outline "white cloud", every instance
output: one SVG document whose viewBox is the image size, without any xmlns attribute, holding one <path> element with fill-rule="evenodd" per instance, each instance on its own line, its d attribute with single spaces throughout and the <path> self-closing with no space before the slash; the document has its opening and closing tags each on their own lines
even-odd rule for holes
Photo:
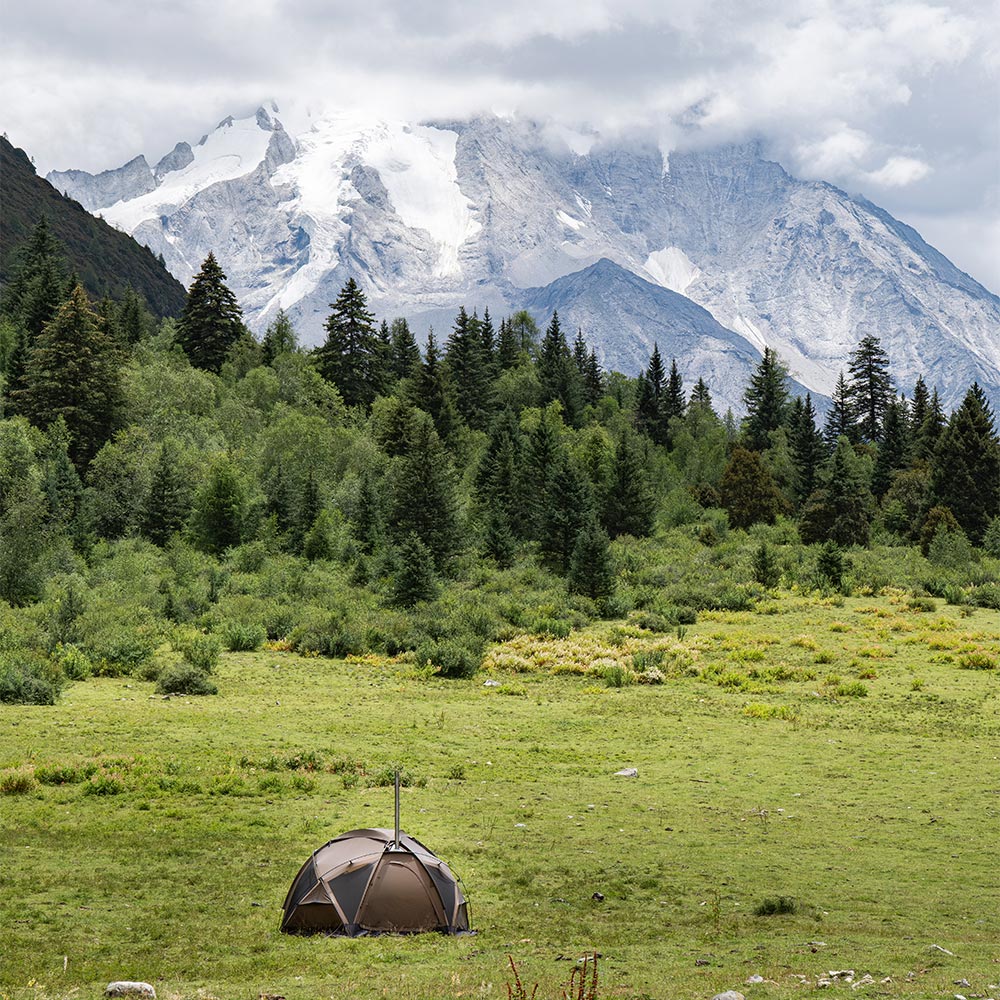
<svg viewBox="0 0 1000 1000">
<path fill-rule="evenodd" d="M 868 179 L 874 183 L 886 187 L 902 187 L 923 179 L 930 174 L 932 168 L 925 162 L 911 157 L 901 156 L 892 156 L 880 169 L 867 173 Z"/>
</svg>

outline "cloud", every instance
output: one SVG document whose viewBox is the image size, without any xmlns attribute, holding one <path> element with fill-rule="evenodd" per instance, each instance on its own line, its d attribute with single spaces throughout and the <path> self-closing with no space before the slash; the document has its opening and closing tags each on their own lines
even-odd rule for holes
<svg viewBox="0 0 1000 1000">
<path fill-rule="evenodd" d="M 390 0 L 362 6 L 342 0 L 148 0 L 138 8 L 117 0 L 91 0 L 84 11 L 67 0 L 8 5 L 0 47 L 6 129 L 37 158 L 39 168 L 107 169 L 142 151 L 153 161 L 182 138 L 196 139 L 224 116 L 251 110 L 265 98 L 276 98 L 290 126 L 323 106 L 343 105 L 380 115 L 428 120 L 502 109 L 612 133 L 651 129 L 666 149 L 761 135 L 774 155 L 795 172 L 880 196 L 890 212 L 901 206 L 933 217 L 990 211 L 1000 145 L 1000 124 L 983 109 L 996 104 L 1000 55 L 990 0 L 785 0 L 565 0 Z M 992 163 L 971 175 L 963 163 Z"/>
</svg>

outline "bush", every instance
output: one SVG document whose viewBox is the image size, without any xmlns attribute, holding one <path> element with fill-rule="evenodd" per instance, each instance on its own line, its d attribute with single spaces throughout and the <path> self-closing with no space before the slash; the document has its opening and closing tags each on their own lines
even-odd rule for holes
<svg viewBox="0 0 1000 1000">
<path fill-rule="evenodd" d="M 219 632 L 226 649 L 233 652 L 244 651 L 254 651 L 260 647 L 266 637 L 265 627 L 258 621 L 246 622 L 234 620 L 226 620 L 219 628 Z"/>
<path fill-rule="evenodd" d="M 974 670 L 991 670 L 996 668 L 996 660 L 985 653 L 977 651 L 962 655 L 959 659 L 958 664 L 960 668 Z"/>
<path fill-rule="evenodd" d="M 363 641 L 358 629 L 358 622 L 344 611 L 331 611 L 319 609 L 312 609 L 303 616 L 303 620 L 288 633 L 288 641 L 292 649 L 301 654 L 310 654 L 333 658 L 340 658 L 363 651 Z"/>
<path fill-rule="evenodd" d="M 189 665 L 203 673 L 211 673 L 217 665 L 221 649 L 221 642 L 214 636 L 197 632 L 181 634 L 173 640 L 174 647 L 181 653 Z"/>
<path fill-rule="evenodd" d="M 531 627 L 531 632 L 539 637 L 556 638 L 565 638 L 569 636 L 571 629 L 570 623 L 563 620 L 543 617 L 536 620 Z"/>
<path fill-rule="evenodd" d="M 41 656 L 27 652 L 5 654 L 0 661 L 0 703 L 28 705 L 54 705 L 61 691 L 63 680 L 62 674 L 54 663 L 44 660 Z"/>
<path fill-rule="evenodd" d="M 25 794 L 33 790 L 37 783 L 31 772 L 26 770 L 7 771 L 0 776 L 0 794 L 9 795 Z"/>
<path fill-rule="evenodd" d="M 70 680 L 85 680 L 93 674 L 93 665 L 89 657 L 74 644 L 64 645 L 59 644 L 53 654 L 53 658 L 59 665 L 66 677 Z"/>
<path fill-rule="evenodd" d="M 183 663 L 166 669 L 160 677 L 156 689 L 159 694 L 212 695 L 217 694 L 218 688 L 210 679 L 206 671 L 190 663 Z"/>
<path fill-rule="evenodd" d="M 766 897 L 753 909 L 753 915 L 758 916 L 787 915 L 795 914 L 799 908 L 797 901 L 790 897 L 780 896 L 776 897 Z"/>
<path fill-rule="evenodd" d="M 972 560 L 972 548 L 963 531 L 959 530 L 947 530 L 943 524 L 938 527 L 927 549 L 927 558 L 933 565 L 954 569 L 963 569 L 969 566 Z"/>
<path fill-rule="evenodd" d="M 837 697 L 866 697 L 868 693 L 867 687 L 860 681 L 851 682 L 840 684 L 836 687 L 834 692 Z"/>
<path fill-rule="evenodd" d="M 476 673 L 482 663 L 482 654 L 453 639 L 446 639 L 441 641 L 424 643 L 417 649 L 417 663 L 422 666 L 436 666 L 438 675 L 448 678 L 469 678 Z"/>
<path fill-rule="evenodd" d="M 636 680 L 635 674 L 630 670 L 617 663 L 607 666 L 600 672 L 608 687 L 620 688 L 634 684 Z"/>
</svg>

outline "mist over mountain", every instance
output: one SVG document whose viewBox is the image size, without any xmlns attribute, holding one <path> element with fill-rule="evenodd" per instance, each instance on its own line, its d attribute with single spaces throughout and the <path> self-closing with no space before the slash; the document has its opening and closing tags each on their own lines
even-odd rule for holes
<svg viewBox="0 0 1000 1000">
<path fill-rule="evenodd" d="M 252 326 L 259 330 L 283 307 L 291 314 L 307 343 L 318 343 L 330 303 L 350 275 L 359 280 L 378 316 L 406 315 L 418 331 L 431 324 L 444 333 L 460 304 L 500 313 L 527 306 L 542 319 L 555 305 L 569 328 L 581 327 L 606 366 L 635 375 L 657 340 L 665 357 L 675 356 L 687 381 L 705 377 L 721 405 L 739 407 L 743 385 L 765 344 L 777 350 L 801 384 L 816 394 L 829 395 L 849 354 L 864 335 L 877 335 L 889 353 L 897 386 L 908 394 L 920 372 L 952 407 L 974 379 L 1000 401 L 1000 301 L 886 211 L 825 183 L 797 180 L 753 143 L 666 154 L 653 142 L 604 142 L 599 136 L 495 116 L 422 124 L 381 121 L 341 112 L 316 117 L 290 135 L 273 105 L 244 120 L 226 119 L 198 142 L 182 141 L 153 167 L 142 156 L 100 175 L 71 171 L 50 173 L 50 182 L 163 256 L 172 272 L 186 283 L 210 250 L 219 258 Z"/>
</svg>

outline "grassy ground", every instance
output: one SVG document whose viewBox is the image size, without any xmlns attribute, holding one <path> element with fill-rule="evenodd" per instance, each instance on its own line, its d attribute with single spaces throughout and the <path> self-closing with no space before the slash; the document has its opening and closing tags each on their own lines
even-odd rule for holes
<svg viewBox="0 0 1000 1000">
<path fill-rule="evenodd" d="M 274 651 L 224 656 L 217 697 L 162 699 L 140 680 L 91 680 L 73 685 L 56 707 L 0 709 L 0 998 L 93 998 L 114 977 L 151 980 L 162 997 L 399 998 L 506 997 L 508 952 L 542 997 L 556 997 L 576 958 L 593 949 L 601 954 L 602 998 L 695 998 L 738 987 L 750 998 L 802 996 L 829 970 L 851 969 L 876 981 L 861 996 L 1000 996 L 1000 907 L 996 869 L 1000 827 L 1000 669 L 963 669 L 962 662 L 996 664 L 1000 643 L 995 612 L 912 608 L 903 595 L 824 601 L 787 594 L 753 613 L 709 613 L 676 637 L 605 624 L 561 640 L 513 640 L 487 658 L 500 687 L 417 677 L 407 664 L 324 661 Z M 376 783 L 395 760 L 416 780 L 403 796 L 404 828 L 442 855 L 463 878 L 478 936 L 303 940 L 279 935 L 280 904 L 296 870 L 314 848 L 349 828 L 392 825 L 392 792 Z M 794 899 L 796 912 L 755 917 L 754 908 L 778 896 Z M 634 669 L 660 671 L 660 684 L 631 684 Z M 624 766 L 638 767 L 638 779 L 613 777 Z M 68 768 L 66 784 L 51 784 L 55 768 Z M 842 983 L 826 993 L 857 996 Z"/>
</svg>

